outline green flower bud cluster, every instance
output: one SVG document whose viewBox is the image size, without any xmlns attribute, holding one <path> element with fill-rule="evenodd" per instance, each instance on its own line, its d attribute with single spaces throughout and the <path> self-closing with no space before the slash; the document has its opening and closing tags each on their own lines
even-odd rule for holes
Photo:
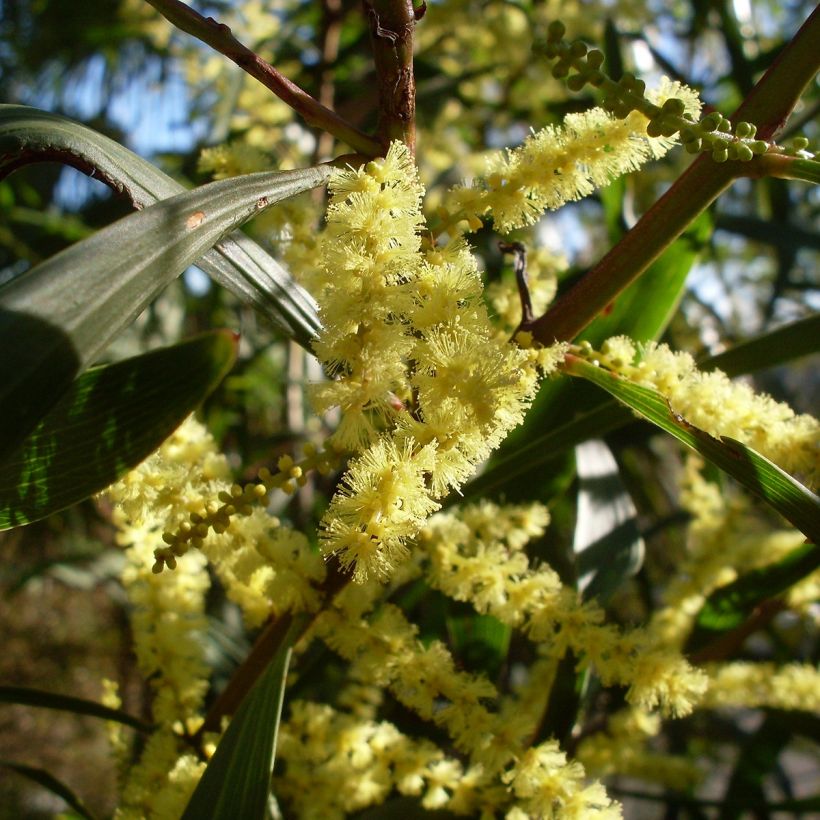
<svg viewBox="0 0 820 820">
<path fill-rule="evenodd" d="M 279 458 L 276 473 L 263 467 L 258 473 L 259 482 L 251 482 L 244 485 L 234 484 L 227 490 L 218 493 L 218 500 L 212 500 L 193 513 L 174 530 L 163 532 L 162 539 L 167 546 L 154 549 L 155 562 L 152 568 L 153 573 L 160 573 L 166 565 L 172 571 L 176 566 L 177 560 L 191 548 L 201 548 L 205 538 L 212 531 L 217 534 L 225 533 L 234 516 L 249 516 L 258 505 L 267 506 L 270 493 L 275 488 L 291 494 L 306 483 L 306 473 L 314 469 L 324 476 L 340 466 L 341 454 L 333 450 L 320 450 L 308 442 L 304 449 L 305 457 L 298 465 L 289 454 Z"/>
<path fill-rule="evenodd" d="M 617 83 L 600 70 L 605 56 L 598 49 L 590 49 L 580 41 L 569 43 L 564 40 L 565 26 L 559 21 L 553 21 L 548 28 L 546 41 L 535 42 L 534 51 L 556 61 L 552 69 L 552 76 L 565 80 L 571 91 L 579 91 L 587 84 L 600 88 L 605 93 L 600 106 L 619 119 L 624 119 L 636 110 L 648 118 L 647 135 L 651 137 L 671 137 L 678 133 L 685 150 L 693 154 L 708 150 L 716 162 L 735 161 L 750 161 L 756 155 L 765 153 L 770 147 L 769 143 L 755 138 L 756 125 L 742 121 L 733 128 L 731 122 L 718 112 L 711 113 L 698 122 L 686 111 L 684 102 L 676 98 L 667 99 L 660 107 L 647 99 L 645 82 L 626 72 Z"/>
<path fill-rule="evenodd" d="M 713 112 L 703 117 L 700 122 L 679 127 L 681 141 L 688 152 L 694 154 L 703 151 L 710 151 L 715 162 L 723 162 L 730 160 L 748 162 L 756 155 L 765 153 L 770 145 L 766 142 L 755 138 L 756 128 L 754 124 L 742 121 L 733 128 L 731 122 L 719 112 Z"/>
</svg>

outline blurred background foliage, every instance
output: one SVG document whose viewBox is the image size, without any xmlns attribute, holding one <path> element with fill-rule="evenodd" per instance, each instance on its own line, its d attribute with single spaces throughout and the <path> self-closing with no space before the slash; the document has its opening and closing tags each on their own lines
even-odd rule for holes
<svg viewBox="0 0 820 820">
<path fill-rule="evenodd" d="M 554 0 L 432 0 L 416 31 L 418 159 L 433 210 L 439 193 L 481 169 L 486 150 L 519 143 L 528 132 L 595 103 L 586 92 L 571 96 L 528 51 L 533 31 L 559 15 L 573 35 L 604 46 L 610 76 L 629 70 L 651 82 L 664 74 L 698 89 L 707 104 L 729 115 L 814 6 L 798 0 L 714 0 L 558 2 Z M 143 0 L 0 0 L 0 101 L 32 105 L 74 117 L 146 156 L 187 185 L 199 184 L 220 170 L 218 159 L 202 160 L 202 149 L 229 143 L 239 146 L 254 170 L 260 160 L 285 170 L 325 160 L 344 151 L 328 135 L 312 132 L 282 103 L 226 59 L 172 28 Z M 126 711 L 145 716 L 148 692 L 134 669 L 122 596 L 115 581 L 120 559 L 104 509 L 88 502 L 27 528 L 0 535 L 0 620 L 5 638 L 0 660 L 0 680 L 98 699 L 103 675 L 119 680 Z M 671 345 L 702 356 L 818 309 L 818 194 L 801 182 L 741 180 L 714 205 L 707 226 L 687 238 L 697 254 L 678 313 L 665 334 Z M 231 458 L 239 476 L 247 477 L 322 425 L 306 409 L 302 385 L 318 375 L 314 362 L 193 268 L 167 291 L 110 349 L 111 359 L 135 354 L 207 328 L 226 326 L 242 331 L 240 363 L 203 408 L 204 418 Z M 230 25 L 235 35 L 302 87 L 364 130 L 374 127 L 377 101 L 368 32 L 361 3 L 351 0 L 218 0 L 190 4 Z M 129 211 L 103 184 L 69 168 L 44 163 L 28 167 L 0 181 L 0 284 Z M 616 590 L 608 606 L 615 622 L 640 622 L 653 607 L 656 579 L 667 574 L 683 551 L 684 521 L 676 491 L 677 447 L 635 423 L 608 438 L 637 511 L 648 554 L 639 574 Z M 690 161 L 681 151 L 581 202 L 571 204 L 515 237 L 561 263 L 559 288 L 597 260 Z M 68 780 L 100 815 L 113 810 L 114 776 L 101 723 L 89 718 L 4 706 L 0 710 L 0 756 L 38 765 Z M 444 634 L 460 663 L 499 679 L 532 650 L 487 620 L 429 590 L 408 589 L 402 603 L 425 637 Z M 749 738 L 778 749 L 805 744 L 775 713 L 760 721 L 701 713 L 687 720 L 702 723 L 692 732 L 674 724 L 663 740 L 672 751 L 699 735 L 717 738 L 714 781 L 703 793 L 719 798 L 742 779 L 734 757 Z M 539 552 L 560 567 L 573 534 L 576 501 L 574 464 L 567 458 L 553 463 L 541 484 L 554 521 Z M 756 385 L 800 410 L 817 411 L 820 384 L 815 359 L 755 374 Z M 250 642 L 233 607 L 214 595 L 210 639 L 218 686 L 245 654 Z M 746 649 L 756 657 L 817 659 L 817 638 L 774 618 Z M 60 802 L 0 769 L 0 818 L 51 817 Z M 304 660 L 297 696 L 332 696 L 337 659 L 316 648 Z M 768 788 L 786 799 L 798 791 L 804 758 L 790 764 L 776 752 L 764 771 Z M 275 210 L 248 229 L 279 257 L 299 254 Z M 283 513 L 311 532 L 330 487 L 307 486 Z M 640 801 L 629 804 L 631 817 L 706 817 L 706 807 L 691 802 Z M 489 227 L 472 237 L 485 261 L 488 282 L 511 276 Z M 815 85 L 788 125 L 817 142 L 820 99 Z M 302 212 L 308 234 L 322 212 L 321 194 L 311 193 Z M 419 733 L 418 721 L 397 706 L 389 718 Z"/>
</svg>

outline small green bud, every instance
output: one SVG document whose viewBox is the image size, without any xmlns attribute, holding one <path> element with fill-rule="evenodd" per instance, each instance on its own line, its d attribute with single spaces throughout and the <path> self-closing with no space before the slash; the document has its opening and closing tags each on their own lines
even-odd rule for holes
<svg viewBox="0 0 820 820">
<path fill-rule="evenodd" d="M 691 154 L 695 154 L 700 152 L 702 148 L 703 144 L 702 139 L 695 139 L 685 143 L 684 147 L 687 152 Z"/>
<path fill-rule="evenodd" d="M 750 147 L 743 143 L 737 145 L 736 153 L 737 151 L 737 159 L 742 162 L 747 162 L 752 160 L 754 156 L 754 153 Z"/>
<path fill-rule="evenodd" d="M 574 58 L 582 58 L 586 56 L 588 48 L 584 42 L 580 41 L 574 41 L 570 46 L 570 56 Z"/>
<path fill-rule="evenodd" d="M 802 151 L 807 149 L 809 145 L 809 139 L 803 136 L 798 136 L 792 139 L 792 146 L 795 151 Z"/>
<path fill-rule="evenodd" d="M 662 107 L 663 112 L 675 116 L 681 116 L 684 112 L 685 106 L 682 100 L 675 98 L 670 98 L 665 101 Z"/>
<path fill-rule="evenodd" d="M 551 71 L 553 77 L 557 79 L 563 79 L 568 75 L 570 67 L 568 63 L 564 62 L 563 60 L 559 60 L 553 67 Z"/>
<path fill-rule="evenodd" d="M 728 159 L 728 151 L 726 147 L 718 147 L 713 150 L 712 157 L 715 162 L 720 163 L 726 162 Z"/>
<path fill-rule="evenodd" d="M 738 123 L 736 127 L 735 132 L 736 136 L 740 138 L 745 138 L 753 136 L 753 128 L 752 124 L 744 121 Z"/>
<path fill-rule="evenodd" d="M 605 76 L 601 71 L 597 70 L 593 70 L 588 73 L 587 77 L 587 81 L 592 85 L 596 87 L 600 86 L 604 82 Z"/>
<path fill-rule="evenodd" d="M 749 144 L 749 148 L 751 149 L 754 154 L 762 154 L 766 152 L 768 148 L 768 144 L 762 140 L 755 140 Z"/>
<path fill-rule="evenodd" d="M 551 42 L 556 42 L 562 39 L 566 31 L 565 25 L 559 20 L 555 20 L 550 23 L 548 27 L 548 40 Z"/>
<path fill-rule="evenodd" d="M 703 130 L 708 133 L 717 130 L 718 124 L 722 118 L 720 114 L 716 113 L 711 113 L 702 119 L 700 124 Z"/>
<path fill-rule="evenodd" d="M 718 132 L 727 134 L 731 133 L 731 122 L 725 118 L 721 118 L 717 126 L 717 130 Z"/>
<path fill-rule="evenodd" d="M 600 50 L 594 49 L 588 52 L 587 59 L 587 65 L 592 69 L 598 69 L 603 65 L 604 59 L 604 54 Z"/>
<path fill-rule="evenodd" d="M 569 89 L 576 92 L 581 91 L 586 83 L 587 77 L 583 74 L 579 73 L 573 75 L 567 79 L 566 84 Z"/>
</svg>

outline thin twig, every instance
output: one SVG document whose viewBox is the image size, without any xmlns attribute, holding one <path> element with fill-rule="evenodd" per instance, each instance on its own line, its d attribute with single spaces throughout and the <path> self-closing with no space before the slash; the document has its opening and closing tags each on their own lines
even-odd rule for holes
<svg viewBox="0 0 820 820">
<path fill-rule="evenodd" d="M 518 242 L 507 243 L 502 241 L 498 243 L 499 250 L 505 254 L 512 254 L 514 259 L 514 269 L 521 306 L 521 312 L 522 316 L 519 328 L 531 325 L 534 320 L 534 316 L 526 268 L 526 248 L 522 243 Z"/>
<path fill-rule="evenodd" d="M 329 132 L 352 147 L 358 152 L 368 157 L 379 156 L 383 151 L 379 141 L 361 131 L 319 102 L 234 37 L 229 27 L 211 18 L 203 16 L 179 0 L 146 0 L 167 19 L 178 28 L 196 37 L 227 57 L 273 92 L 303 118 L 309 125 Z"/>
</svg>

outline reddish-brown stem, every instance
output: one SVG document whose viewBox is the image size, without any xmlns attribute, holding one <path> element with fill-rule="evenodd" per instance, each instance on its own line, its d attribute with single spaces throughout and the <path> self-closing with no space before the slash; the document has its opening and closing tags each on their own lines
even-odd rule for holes
<svg viewBox="0 0 820 820">
<path fill-rule="evenodd" d="M 232 715 L 277 652 L 287 644 L 295 643 L 314 621 L 316 614 L 301 613 L 295 614 L 288 613 L 278 618 L 272 619 L 263 629 L 248 655 L 230 679 L 226 687 L 209 709 L 202 725 L 192 739 L 198 744 L 204 732 L 220 732 L 223 717 Z M 328 574 L 321 588 L 323 607 L 328 605 L 333 597 L 350 582 L 350 576 L 340 570 L 336 560 L 329 560 L 328 565 Z"/>
<path fill-rule="evenodd" d="M 378 134 L 385 147 L 393 140 L 402 140 L 414 153 L 415 147 L 415 83 L 413 65 L 413 46 L 416 18 L 411 0 L 365 0 L 365 9 L 369 25 L 379 92 L 379 109 Z"/>
<path fill-rule="evenodd" d="M 246 72 L 263 84 L 293 109 L 310 125 L 329 132 L 365 156 L 372 157 L 382 154 L 381 143 L 358 129 L 315 99 L 234 37 L 229 27 L 211 18 L 206 18 L 179 0 L 146 0 L 175 26 L 201 40 L 230 59 Z"/>
<path fill-rule="evenodd" d="M 542 316 L 528 328 L 536 339 L 547 346 L 557 340 L 572 340 L 629 285 L 638 278 L 705 208 L 738 177 L 759 175 L 774 170 L 765 164 L 785 164 L 764 155 L 746 163 L 736 162 L 714 163 L 708 155 L 700 156 L 608 254 Z M 742 120 L 753 122 L 758 126 L 757 137 L 769 140 L 784 123 L 808 83 L 812 81 L 820 65 L 820 9 L 816 9 L 791 41 L 787 44 L 732 118 L 736 122 Z"/>
</svg>

